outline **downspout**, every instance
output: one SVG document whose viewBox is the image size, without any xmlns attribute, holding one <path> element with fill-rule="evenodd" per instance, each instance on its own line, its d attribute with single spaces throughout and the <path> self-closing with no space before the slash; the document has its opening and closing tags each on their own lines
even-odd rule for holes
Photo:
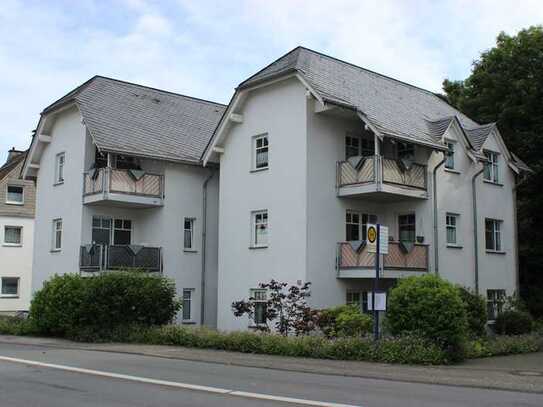
<svg viewBox="0 0 543 407">
<path fill-rule="evenodd" d="M 435 274 L 439 276 L 439 246 L 438 242 L 439 238 L 438 227 L 438 218 L 437 195 L 437 171 L 446 161 L 446 154 L 444 153 L 443 159 L 434 167 L 433 172 L 433 211 L 434 241 L 434 250 Z"/>
<path fill-rule="evenodd" d="M 472 180 L 472 188 L 473 210 L 473 222 L 474 244 L 474 266 L 475 288 L 475 293 L 479 295 L 479 271 L 478 240 L 478 223 L 477 208 L 476 185 L 476 179 L 484 170 L 484 165 L 478 172 L 473 175 Z"/>
<path fill-rule="evenodd" d="M 202 197 L 202 234 L 201 257 L 201 311 L 200 322 L 202 326 L 204 325 L 205 315 L 205 305 L 206 283 L 205 279 L 206 277 L 206 240 L 207 232 L 206 234 L 207 222 L 207 187 L 209 182 L 213 177 L 215 173 L 213 171 L 205 180 L 203 184 Z"/>
</svg>

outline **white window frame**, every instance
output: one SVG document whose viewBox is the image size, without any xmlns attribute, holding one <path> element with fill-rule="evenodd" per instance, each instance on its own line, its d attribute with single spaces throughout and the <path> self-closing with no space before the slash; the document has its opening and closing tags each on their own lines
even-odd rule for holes
<svg viewBox="0 0 543 407">
<path fill-rule="evenodd" d="M 124 218 L 115 218 L 113 219 L 112 230 L 112 237 L 111 239 L 112 245 L 121 245 L 116 242 L 115 237 L 115 233 L 117 230 L 120 231 L 129 231 L 130 233 L 130 240 L 129 245 L 132 244 L 133 233 L 134 229 L 134 223 L 132 219 Z M 124 226 L 124 222 L 129 220 L 130 224 L 130 228 L 125 228 Z M 116 221 L 121 221 L 122 223 L 122 227 L 117 227 L 116 225 Z"/>
<path fill-rule="evenodd" d="M 347 290 L 346 293 L 346 305 L 356 305 L 361 312 L 368 312 L 368 295 L 369 295 L 367 291 Z M 358 301 L 354 300 L 353 296 L 358 296 Z"/>
<path fill-rule="evenodd" d="M 446 240 L 447 246 L 459 247 L 460 244 L 459 239 L 459 225 L 460 215 L 456 213 L 446 212 Z M 449 230 L 454 230 L 454 241 L 449 241 Z"/>
<path fill-rule="evenodd" d="M 194 235 L 195 237 L 194 230 L 196 218 L 192 217 L 184 217 L 183 222 L 183 250 L 192 252 L 195 251 L 195 248 Z M 190 234 L 190 244 L 191 245 L 187 246 L 186 237 L 186 233 L 189 232 Z M 189 227 L 187 230 L 187 222 L 189 223 Z"/>
<path fill-rule="evenodd" d="M 251 171 L 261 171 L 269 169 L 270 163 L 270 146 L 269 135 L 266 133 L 252 137 L 252 160 Z M 266 150 L 267 155 L 266 166 L 258 166 L 257 160 L 259 152 L 264 151 L 262 150 Z M 259 140 L 262 140 L 262 146 L 258 147 L 257 145 Z"/>
<path fill-rule="evenodd" d="M 6 225 L 4 226 L 3 235 L 3 246 L 14 247 L 22 247 L 23 243 L 23 227 L 18 225 Z M 19 231 L 19 243 L 7 242 L 6 241 L 6 229 L 8 229 L 9 228 L 14 229 L 18 229 Z"/>
<path fill-rule="evenodd" d="M 0 279 L 0 298 L 18 298 L 20 294 L 20 277 L 12 276 L 2 276 Z M 5 294 L 3 293 L 4 279 L 15 279 L 17 282 L 17 293 L 15 294 Z"/>
<path fill-rule="evenodd" d="M 398 241 L 401 241 L 401 232 L 402 226 L 409 226 L 413 225 L 414 227 L 414 238 L 413 243 L 416 243 L 417 239 L 417 219 L 416 212 L 407 212 L 405 213 L 400 213 L 397 215 L 398 229 Z M 404 217 L 408 217 L 413 215 L 414 219 L 414 223 L 402 223 L 400 222 L 400 218 Z"/>
<path fill-rule="evenodd" d="M 101 215 L 93 215 L 91 221 L 91 238 L 95 229 L 98 230 L 107 230 L 109 235 L 109 244 L 112 244 L 113 238 L 113 223 L 114 221 L 112 217 Z M 108 228 L 103 226 L 103 221 L 109 221 L 110 223 L 110 227 Z M 100 226 L 94 226 L 94 220 L 99 220 L 100 224 Z M 94 240 L 93 243 L 94 245 Z"/>
<path fill-rule="evenodd" d="M 250 296 L 253 300 L 252 301 L 255 305 L 255 314 L 253 320 L 254 326 L 259 326 L 266 325 L 266 321 L 265 319 L 261 322 L 257 322 L 256 317 L 256 311 L 257 309 L 256 304 L 260 303 L 265 305 L 266 303 L 267 305 L 267 289 L 257 288 L 253 288 L 251 289 L 250 290 Z"/>
<path fill-rule="evenodd" d="M 503 242 L 502 238 L 503 226 L 503 220 L 496 219 L 490 218 L 485 218 L 485 248 L 487 252 L 493 252 L 500 253 L 504 252 Z M 493 247 L 489 248 L 488 243 L 487 234 L 490 232 L 492 235 L 493 243 Z M 490 231 L 487 227 L 487 222 L 491 222 L 491 228 Z"/>
<path fill-rule="evenodd" d="M 487 321 L 493 322 L 496 318 L 503 310 L 506 300 L 506 293 L 505 289 L 487 289 L 486 310 L 487 308 Z"/>
<path fill-rule="evenodd" d="M 182 292 L 182 311 L 181 309 L 182 317 L 182 322 L 185 323 L 192 323 L 194 322 L 193 313 L 193 296 L 195 289 L 193 288 L 184 288 Z M 190 304 L 189 305 L 189 313 L 188 318 L 185 318 L 186 303 Z"/>
<path fill-rule="evenodd" d="M 63 222 L 62 218 L 57 218 L 52 220 L 52 249 L 50 249 L 54 252 L 58 252 L 62 250 L 63 230 Z M 60 245 L 57 246 L 57 236 L 60 232 L 60 240 L 59 238 Z M 60 227 L 57 226 L 60 224 Z"/>
<path fill-rule="evenodd" d="M 488 150 L 484 150 L 484 154 L 489 161 L 484 163 L 483 179 L 487 182 L 498 184 L 500 183 L 500 153 Z"/>
<path fill-rule="evenodd" d="M 65 180 L 65 170 L 66 156 L 65 152 L 61 152 L 56 155 L 55 160 L 55 180 L 54 184 L 63 184 Z"/>
<path fill-rule="evenodd" d="M 367 240 L 367 225 L 373 222 L 371 221 L 372 217 L 377 219 L 376 215 L 371 214 L 355 210 L 347 209 L 345 217 L 345 240 L 348 241 L 347 230 L 348 225 L 358 226 L 359 234 L 359 240 Z M 354 221 L 354 217 L 358 217 L 358 222 Z"/>
<path fill-rule="evenodd" d="M 251 212 L 251 248 L 264 248 L 268 247 L 269 243 L 269 214 L 267 209 L 262 209 L 264 210 L 259 210 Z M 266 242 L 258 242 L 258 237 L 257 228 L 260 225 L 265 225 L 266 233 Z M 257 221 L 257 217 L 261 216 L 261 221 Z M 264 220 L 264 214 L 266 219 Z"/>
<path fill-rule="evenodd" d="M 6 199 L 5 203 L 11 205 L 24 205 L 24 191 L 25 189 L 23 185 L 9 184 L 9 182 L 6 186 Z M 19 201 L 14 201 L 9 199 L 9 189 L 10 187 L 19 188 L 21 188 L 22 192 L 21 193 L 21 200 Z"/>
<path fill-rule="evenodd" d="M 375 155 L 375 140 L 365 137 L 356 135 L 348 131 L 344 140 L 344 152 L 345 160 L 351 157 L 356 156 L 360 156 L 369 157 Z M 347 152 L 348 148 L 352 150 L 352 151 L 357 153 L 353 155 L 349 155 Z"/>
<path fill-rule="evenodd" d="M 455 171 L 455 158 L 456 146 L 454 142 L 450 141 L 446 141 L 447 150 L 445 154 L 446 154 L 446 160 L 444 164 L 444 168 L 448 170 L 452 170 Z"/>
</svg>

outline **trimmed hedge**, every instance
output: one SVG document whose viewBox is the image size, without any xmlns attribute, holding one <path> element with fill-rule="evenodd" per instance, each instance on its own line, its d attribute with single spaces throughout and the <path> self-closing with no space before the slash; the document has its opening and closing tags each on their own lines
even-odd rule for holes
<svg viewBox="0 0 543 407">
<path fill-rule="evenodd" d="M 503 336 L 499 336 L 480 339 L 469 342 L 466 348 L 466 356 L 469 358 L 479 358 L 515 354 L 520 354 L 536 352 L 543 350 L 543 338 L 541 335 L 531 334 L 529 335 Z"/>
<path fill-rule="evenodd" d="M 165 278 L 132 272 L 114 272 L 91 277 L 84 277 L 74 274 L 56 276 L 44 283 L 44 287 L 35 294 L 30 307 L 30 317 L 37 330 L 44 334 L 72 338 L 85 337 L 93 334 L 100 339 L 110 330 L 119 326 L 135 324 L 144 326 L 163 325 L 172 321 L 180 307 L 173 282 Z"/>
</svg>

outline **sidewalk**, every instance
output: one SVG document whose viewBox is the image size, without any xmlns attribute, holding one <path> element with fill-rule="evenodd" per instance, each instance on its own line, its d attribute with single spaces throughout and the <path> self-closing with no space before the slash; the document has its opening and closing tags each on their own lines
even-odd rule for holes
<svg viewBox="0 0 543 407">
<path fill-rule="evenodd" d="M 7 343 L 70 349 L 79 349 L 105 352 L 126 353 L 148 356 L 241 366 L 262 368 L 318 374 L 370 378 L 407 382 L 433 384 L 543 393 L 543 353 L 538 353 L 470 360 L 460 365 L 450 366 L 417 366 L 391 365 L 376 363 L 297 358 L 220 351 L 167 346 L 122 344 L 96 344 L 78 343 L 60 339 L 6 336 L 0 335 L 0 342 Z"/>
</svg>

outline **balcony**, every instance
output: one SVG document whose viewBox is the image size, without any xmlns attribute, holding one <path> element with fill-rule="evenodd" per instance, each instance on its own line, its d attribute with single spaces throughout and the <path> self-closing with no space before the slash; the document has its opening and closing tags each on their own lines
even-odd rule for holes
<svg viewBox="0 0 543 407">
<path fill-rule="evenodd" d="M 389 253 L 383 256 L 383 266 L 382 278 L 397 278 L 420 275 L 428 270 L 428 245 L 415 243 L 410 245 L 404 245 L 399 242 L 389 242 Z M 350 241 L 338 243 L 337 254 L 337 260 L 338 278 L 371 278 L 375 277 L 375 254 L 369 252 L 367 246 L 363 243 L 358 251 L 356 251 Z M 404 246 L 412 246 L 407 248 Z"/>
<path fill-rule="evenodd" d="M 163 205 L 163 175 L 153 174 L 137 170 L 127 170 L 115 169 L 107 167 L 97 169 L 88 171 L 84 173 L 83 184 L 83 203 L 87 205 L 95 205 L 106 204 L 125 207 L 142 208 L 159 207 Z"/>
<path fill-rule="evenodd" d="M 337 162 L 337 183 L 338 197 L 350 197 L 363 196 L 384 199 L 388 197 L 428 199 L 427 186 L 427 166 L 413 163 L 405 166 L 401 161 L 375 156 L 354 158 L 346 161 Z"/>
<path fill-rule="evenodd" d="M 85 272 L 94 272 L 110 270 L 129 269 L 137 269 L 149 272 L 162 272 L 162 249 L 159 247 L 150 247 L 138 245 L 108 245 L 90 245 L 80 246 L 80 271 Z"/>
</svg>

